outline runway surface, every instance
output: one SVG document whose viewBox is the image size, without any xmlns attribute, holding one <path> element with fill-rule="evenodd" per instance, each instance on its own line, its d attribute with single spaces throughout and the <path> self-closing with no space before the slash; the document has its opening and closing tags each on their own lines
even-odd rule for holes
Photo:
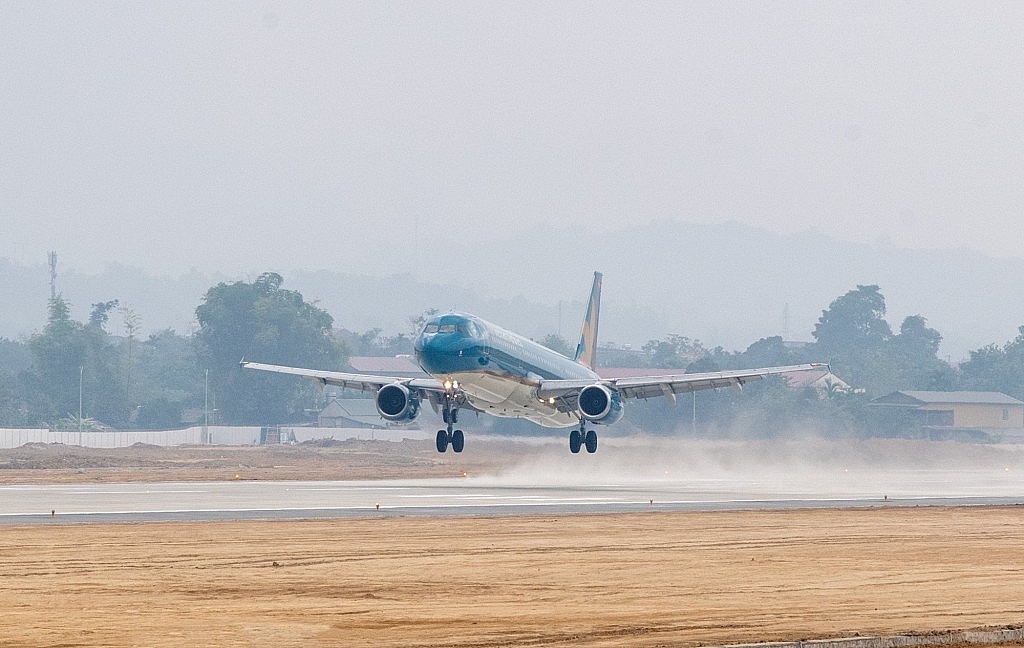
<svg viewBox="0 0 1024 648">
<path fill-rule="evenodd" d="M 632 512 L 650 510 L 716 510 L 892 506 L 1024 504 L 1024 472 L 1003 468 L 987 470 L 909 470 L 894 474 L 846 472 L 822 475 L 776 475 L 758 478 L 736 476 L 696 477 L 690 479 L 587 482 L 570 474 L 560 478 L 510 477 L 385 481 L 244 481 L 110 484 L 0 485 L 0 524 L 265 519 L 288 519 L 390 515 L 456 516 Z"/>
</svg>

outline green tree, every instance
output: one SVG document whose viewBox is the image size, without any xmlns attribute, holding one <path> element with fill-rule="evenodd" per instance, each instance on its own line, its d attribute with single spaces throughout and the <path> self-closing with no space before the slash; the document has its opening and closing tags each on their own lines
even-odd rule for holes
<svg viewBox="0 0 1024 648">
<path fill-rule="evenodd" d="M 798 362 L 796 354 L 787 348 L 781 336 L 772 336 L 774 337 L 763 338 L 752 344 L 742 353 L 738 355 L 738 368 L 753 368 L 775 366 L 785 366 Z"/>
<path fill-rule="evenodd" d="M 708 352 L 699 341 L 677 334 L 670 334 L 663 340 L 650 340 L 642 348 L 649 358 L 649 364 L 650 368 L 667 369 L 685 369 L 688 365 L 705 356 Z"/>
<path fill-rule="evenodd" d="M 571 358 L 575 355 L 575 350 L 570 346 L 569 342 L 559 335 L 555 334 L 548 334 L 539 341 L 540 344 L 564 356 Z M 598 355 L 601 355 L 599 350 Z"/>
<path fill-rule="evenodd" d="M 970 359 L 960 366 L 960 380 L 963 387 L 967 389 L 989 391 L 998 391 L 1019 399 L 1024 399 L 1024 326 L 1020 326 L 1016 337 L 1002 346 L 991 344 L 970 353 Z"/>
<path fill-rule="evenodd" d="M 172 330 L 166 329 L 152 334 L 138 344 L 133 393 L 139 407 L 135 425 L 142 428 L 157 429 L 167 429 L 181 426 L 184 408 L 198 408 L 204 405 L 204 370 L 200 369 L 192 340 L 175 334 Z"/>
<path fill-rule="evenodd" d="M 856 289 L 849 292 L 833 301 L 828 309 L 823 312 L 812 334 L 816 340 L 815 351 L 824 360 L 830 361 L 835 372 L 850 384 L 871 389 L 874 377 L 892 371 L 884 348 L 893 335 L 884 317 L 886 311 L 885 300 L 877 285 L 858 285 Z"/>
<path fill-rule="evenodd" d="M 242 370 L 237 363 L 243 358 L 262 362 L 329 369 L 339 367 L 343 360 L 342 350 L 332 337 L 333 319 L 327 312 L 305 301 L 300 292 L 282 289 L 283 278 L 277 273 L 264 273 L 253 282 L 221 283 L 207 291 L 202 303 L 196 310 L 200 328 L 196 336 L 202 363 L 209 369 L 211 384 L 216 386 L 215 395 L 222 422 L 263 424 L 293 421 L 301 418 L 304 410 L 318 402 L 316 390 L 311 390 L 308 382 L 289 377 Z"/>
<path fill-rule="evenodd" d="M 877 285 L 858 285 L 856 289 L 848 292 L 831 303 L 828 309 L 823 312 L 812 334 L 816 340 L 820 351 L 830 354 L 844 355 L 854 351 L 865 351 L 881 347 L 892 335 L 890 327 L 884 319 L 886 311 L 885 299 Z"/>
<path fill-rule="evenodd" d="M 89 326 L 97 328 L 104 329 L 109 319 L 109 313 L 119 304 L 119 300 L 114 300 L 92 304 L 92 308 L 89 321 Z"/>
<path fill-rule="evenodd" d="M 941 335 L 937 330 L 927 327 L 925 318 L 920 315 L 912 315 L 904 319 L 900 329 L 900 333 L 892 338 L 889 345 L 889 355 L 897 364 L 892 374 L 898 382 L 892 385 L 892 389 L 884 389 L 885 392 L 897 389 L 948 390 L 955 388 L 956 374 L 950 365 L 937 357 L 942 339 Z"/>
<path fill-rule="evenodd" d="M 121 397 L 123 392 L 116 368 L 118 364 L 117 350 L 100 324 L 87 326 L 71 319 L 69 304 L 59 295 L 50 301 L 48 322 L 42 332 L 32 336 L 28 342 L 33 358 L 33 366 L 25 375 L 26 397 L 30 399 L 33 423 L 50 422 L 72 413 L 77 416 L 81 389 L 83 414 L 112 426 L 124 425 L 128 419 L 128 409 Z M 95 320 L 102 323 L 102 316 Z"/>
</svg>

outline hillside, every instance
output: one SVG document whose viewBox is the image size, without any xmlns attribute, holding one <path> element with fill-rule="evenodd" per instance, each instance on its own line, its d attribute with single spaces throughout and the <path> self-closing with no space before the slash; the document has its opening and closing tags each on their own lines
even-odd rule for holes
<svg viewBox="0 0 1024 648">
<path fill-rule="evenodd" d="M 231 277 L 201 270 L 168 269 L 155 273 L 110 263 L 101 274 L 84 274 L 60 267 L 57 287 L 73 305 L 73 317 L 87 319 L 91 303 L 112 299 L 128 302 L 141 319 L 144 334 L 167 328 L 186 334 L 192 325 L 193 312 L 207 289 L 218 282 L 253 278 L 267 269 L 282 273 L 289 288 L 298 290 L 334 315 L 336 326 L 356 331 L 379 327 L 389 334 L 410 333 L 409 318 L 429 308 L 466 310 L 538 338 L 554 331 L 571 340 L 576 337 L 592 270 L 605 272 L 601 341 L 637 345 L 675 332 L 727 350 L 741 350 L 759 338 L 780 334 L 791 340 L 809 340 L 816 320 L 833 299 L 860 284 L 879 284 L 887 300 L 889 321 L 896 329 L 906 315 L 921 314 L 944 336 L 942 355 L 954 360 L 966 357 L 970 350 L 1014 338 L 1024 319 L 1024 302 L 1015 299 L 1017 278 L 1024 273 L 1024 258 L 998 259 L 966 251 L 907 250 L 882 243 L 871 245 L 842 242 L 813 231 L 785 235 L 732 223 L 711 225 L 653 222 L 612 232 L 551 231 L 543 238 L 529 233 L 516 240 L 461 247 L 454 242 L 440 267 L 403 267 L 402 259 L 383 259 L 375 276 L 360 268 L 348 271 L 341 260 L 309 261 L 305 264 L 333 265 L 330 269 L 253 268 L 246 276 Z M 37 266 L 22 266 L 0 259 L 0 300 L 9 305 L 0 316 L 0 337 L 17 339 L 43 327 L 50 279 L 42 250 Z M 110 330 L 117 333 L 118 317 L 113 317 Z"/>
</svg>

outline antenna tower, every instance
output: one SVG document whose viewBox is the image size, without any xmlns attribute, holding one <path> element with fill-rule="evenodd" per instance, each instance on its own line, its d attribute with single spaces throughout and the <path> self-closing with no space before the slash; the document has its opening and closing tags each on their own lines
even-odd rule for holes
<svg viewBox="0 0 1024 648">
<path fill-rule="evenodd" d="M 50 279 L 51 301 L 56 300 L 57 255 L 55 251 L 50 251 L 48 256 L 49 260 L 50 274 Z"/>
</svg>

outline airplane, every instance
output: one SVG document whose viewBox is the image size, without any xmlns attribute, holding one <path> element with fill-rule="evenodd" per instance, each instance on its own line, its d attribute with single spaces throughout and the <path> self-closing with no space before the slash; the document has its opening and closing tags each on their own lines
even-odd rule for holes
<svg viewBox="0 0 1024 648">
<path fill-rule="evenodd" d="M 623 418 L 623 399 L 665 397 L 674 402 L 676 394 L 727 386 L 740 386 L 773 375 L 827 368 L 825 362 L 746 370 L 604 379 L 595 372 L 602 275 L 596 271 L 578 345 L 572 359 L 522 336 L 470 314 L 454 312 L 430 317 L 414 341 L 415 360 L 430 377 L 417 378 L 380 376 L 293 367 L 241 361 L 243 368 L 300 376 L 325 385 L 356 389 L 374 394 L 377 411 L 386 421 L 408 423 L 416 419 L 425 401 L 440 415 L 445 426 L 436 433 L 437 452 L 464 451 L 465 433 L 456 427 L 461 409 L 503 417 L 524 418 L 547 428 L 573 428 L 569 435 L 569 449 L 575 454 L 585 447 L 588 453 L 597 452 L 598 434 L 587 425 L 609 425 Z"/>
</svg>

